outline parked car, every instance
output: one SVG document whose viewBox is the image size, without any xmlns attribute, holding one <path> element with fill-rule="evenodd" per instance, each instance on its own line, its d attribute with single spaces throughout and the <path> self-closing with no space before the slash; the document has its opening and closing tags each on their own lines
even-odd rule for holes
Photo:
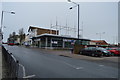
<svg viewBox="0 0 120 80">
<path fill-rule="evenodd" d="M 8 45 L 12 46 L 16 44 L 13 43 L 8 43 Z"/>
<path fill-rule="evenodd" d="M 11 46 L 15 45 L 14 40 L 10 40 L 6 43 Z"/>
<path fill-rule="evenodd" d="M 120 56 L 120 48 L 105 48 L 112 53 L 112 55 L 116 56 Z"/>
<path fill-rule="evenodd" d="M 112 56 L 111 52 L 104 48 L 100 48 L 99 46 L 98 50 L 100 50 L 103 54 L 103 56 Z"/>
<path fill-rule="evenodd" d="M 89 47 L 82 49 L 80 52 L 80 54 L 94 56 L 100 56 L 98 57 L 105 56 L 111 56 L 111 53 L 107 50 L 103 48 L 97 47 Z"/>
<path fill-rule="evenodd" d="M 15 43 L 16 46 L 17 44 L 17 46 L 21 44 L 19 43 Z"/>
<path fill-rule="evenodd" d="M 7 42 L 2 42 L 2 44 L 7 44 Z"/>
</svg>

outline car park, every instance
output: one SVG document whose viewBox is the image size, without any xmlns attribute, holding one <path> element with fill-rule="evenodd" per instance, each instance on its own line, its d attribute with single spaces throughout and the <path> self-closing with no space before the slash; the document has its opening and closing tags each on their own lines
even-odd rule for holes
<svg viewBox="0 0 120 80">
<path fill-rule="evenodd" d="M 120 48 L 105 48 L 112 53 L 112 55 L 116 56 L 120 56 Z"/>
<path fill-rule="evenodd" d="M 111 53 L 107 50 L 103 48 L 97 47 L 89 47 L 82 49 L 80 52 L 80 54 L 94 56 L 100 56 L 98 57 L 105 56 L 111 56 Z"/>
<path fill-rule="evenodd" d="M 98 47 L 100 48 L 96 48 L 102 52 L 103 56 L 112 56 L 111 52 L 104 48 Z"/>
<path fill-rule="evenodd" d="M 2 44 L 7 44 L 7 42 L 2 42 Z"/>
<path fill-rule="evenodd" d="M 95 56 L 100 56 L 98 57 L 102 56 L 102 55 L 101 51 L 95 49 L 97 48 L 94 47 L 89 47 L 82 49 L 80 52 L 80 54 L 84 55 Z"/>
<path fill-rule="evenodd" d="M 8 43 L 8 45 L 12 46 L 16 44 L 13 43 Z"/>
</svg>

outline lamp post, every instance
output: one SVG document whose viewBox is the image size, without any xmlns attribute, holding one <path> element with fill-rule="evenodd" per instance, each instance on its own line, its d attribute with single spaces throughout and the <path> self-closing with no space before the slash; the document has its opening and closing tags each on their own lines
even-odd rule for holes
<svg viewBox="0 0 120 80">
<path fill-rule="evenodd" d="M 68 2 L 70 2 L 76 5 L 74 6 L 69 8 L 69 9 L 73 9 L 74 7 L 78 7 L 78 40 L 79 38 L 79 4 L 71 1 L 72 0 L 68 0 Z"/>
<path fill-rule="evenodd" d="M 1 24 L 0 31 L 0 35 L 1 39 L 0 40 L 2 40 L 3 33 L 2 32 L 3 24 L 3 20 L 4 12 L 6 13 L 15 14 L 15 12 L 13 11 L 9 12 L 7 11 L 2 11 L 1 20 Z"/>
</svg>

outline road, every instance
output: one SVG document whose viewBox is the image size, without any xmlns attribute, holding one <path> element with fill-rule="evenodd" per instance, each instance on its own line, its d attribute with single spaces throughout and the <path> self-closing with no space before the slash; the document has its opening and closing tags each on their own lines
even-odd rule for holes
<svg viewBox="0 0 120 80">
<path fill-rule="evenodd" d="M 91 62 L 83 60 L 76 59 L 72 58 L 65 57 L 51 54 L 46 54 L 39 50 L 32 49 L 23 47 L 16 46 L 12 46 L 4 45 L 6 49 L 14 55 L 19 62 L 21 67 L 20 70 L 21 76 L 22 74 L 21 79 L 22 77 L 29 78 L 117 78 L 118 76 L 118 70 L 117 68 L 108 66 L 102 65 L 98 63 Z"/>
</svg>

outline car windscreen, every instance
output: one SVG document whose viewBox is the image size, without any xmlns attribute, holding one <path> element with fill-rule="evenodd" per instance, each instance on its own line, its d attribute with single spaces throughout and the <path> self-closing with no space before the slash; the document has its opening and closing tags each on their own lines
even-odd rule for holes
<svg viewBox="0 0 120 80">
<path fill-rule="evenodd" d="M 115 50 L 119 50 L 120 52 L 120 48 L 116 48 Z"/>
<path fill-rule="evenodd" d="M 109 52 L 109 51 L 104 48 L 98 48 L 96 49 L 104 51 Z"/>
<path fill-rule="evenodd" d="M 96 48 L 94 47 L 86 47 L 88 48 L 84 48 L 84 50 L 94 50 Z"/>
<path fill-rule="evenodd" d="M 105 48 L 108 50 L 114 50 L 111 48 Z"/>
</svg>

